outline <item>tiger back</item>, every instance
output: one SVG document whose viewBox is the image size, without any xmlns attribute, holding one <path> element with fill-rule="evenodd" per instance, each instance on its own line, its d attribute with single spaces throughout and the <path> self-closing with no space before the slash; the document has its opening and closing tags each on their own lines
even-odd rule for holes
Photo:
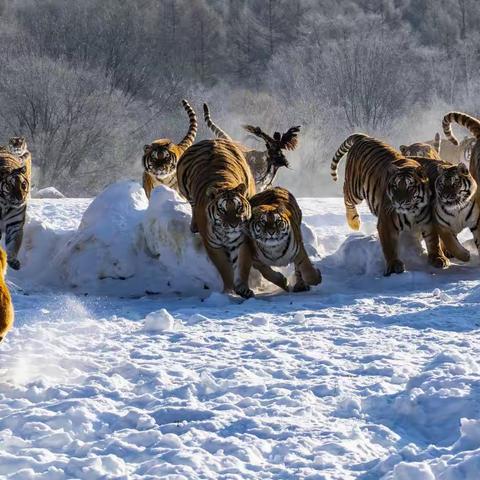
<svg viewBox="0 0 480 480">
<path fill-rule="evenodd" d="M 8 265 L 12 268 L 18 270 L 21 265 L 17 257 L 23 238 L 23 230 L 26 218 L 26 211 L 30 188 L 30 182 L 27 171 L 27 167 L 22 160 L 5 150 L 0 150 L 0 218 L 1 224 L 0 235 L 5 235 L 5 241 L 8 260 Z"/>
<path fill-rule="evenodd" d="M 438 236 L 435 232 L 430 202 L 431 192 L 428 177 L 416 160 L 404 157 L 402 154 L 383 142 L 363 134 L 353 134 L 344 141 L 337 151 L 331 163 L 331 175 L 336 181 L 338 162 L 347 153 L 344 187 L 344 200 L 348 224 L 355 230 L 360 229 L 360 220 L 356 207 L 365 199 L 372 213 L 378 217 L 378 232 L 386 262 L 385 275 L 404 272 L 404 264 L 398 257 L 398 246 L 399 234 L 403 231 L 411 231 L 421 233 L 426 242 L 430 261 L 434 267 L 443 268 L 449 263 L 441 251 Z"/>
<path fill-rule="evenodd" d="M 302 212 L 294 196 L 287 189 L 276 187 L 257 194 L 250 199 L 252 210 L 252 215 L 248 223 L 248 229 L 254 268 L 258 269 L 264 277 L 283 289 L 288 291 L 286 278 L 280 273 L 273 270 L 270 266 L 286 266 L 294 262 L 296 282 L 292 290 L 296 292 L 309 290 L 310 285 L 318 285 L 321 281 L 321 275 L 319 270 L 313 267 L 304 246 L 301 230 Z"/>
<path fill-rule="evenodd" d="M 440 151 L 440 137 L 439 133 L 436 133 L 434 141 L 430 144 L 431 143 L 423 143 L 419 142 L 408 145 L 400 145 L 399 149 L 402 154 L 407 157 L 423 157 L 431 159 L 441 160 Z"/>
<path fill-rule="evenodd" d="M 224 139 L 202 141 L 190 147 L 180 159 L 177 169 L 178 184 L 180 192 L 189 202 L 192 208 L 192 218 L 191 231 L 200 233 L 208 255 L 221 275 L 225 292 L 234 291 L 245 298 L 254 295 L 248 287 L 248 277 L 250 266 L 245 245 L 245 237 L 242 224 L 250 217 L 251 211 L 248 199 L 255 194 L 255 185 L 251 171 L 241 151 L 234 142 Z"/>
</svg>

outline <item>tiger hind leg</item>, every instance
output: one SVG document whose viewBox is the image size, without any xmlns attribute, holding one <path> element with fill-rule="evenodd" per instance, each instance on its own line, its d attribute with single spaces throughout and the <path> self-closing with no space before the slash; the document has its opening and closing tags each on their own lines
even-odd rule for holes
<svg viewBox="0 0 480 480">
<path fill-rule="evenodd" d="M 360 227 L 361 224 L 359 215 L 355 205 L 345 201 L 346 215 L 347 220 L 349 227 L 353 230 L 357 231 L 361 228 Z"/>
</svg>

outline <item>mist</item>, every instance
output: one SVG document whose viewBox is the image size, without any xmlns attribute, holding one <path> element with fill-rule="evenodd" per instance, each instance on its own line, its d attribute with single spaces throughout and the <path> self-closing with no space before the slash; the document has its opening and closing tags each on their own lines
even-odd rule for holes
<svg viewBox="0 0 480 480">
<path fill-rule="evenodd" d="M 180 103 L 186 97 L 197 112 L 200 127 L 197 140 L 213 137 L 203 123 L 202 103 L 208 102 L 215 122 L 237 140 L 262 150 L 264 146 L 246 135 L 242 124 L 258 125 L 267 132 L 284 131 L 295 124 L 302 126 L 298 150 L 289 153 L 290 169 L 281 171 L 277 182 L 300 196 L 340 195 L 342 185 L 330 181 L 329 163 L 338 145 L 355 130 L 381 138 L 396 147 L 403 143 L 431 140 L 440 129 L 442 116 L 450 110 L 460 110 L 475 116 L 480 108 L 480 65 L 478 24 L 480 16 L 475 0 L 377 0 L 367 1 L 255 0 L 235 1 L 201 0 L 148 0 L 121 3 L 114 0 L 5 0 L 0 3 L 0 49 L 4 63 L 0 73 L 0 126 L 4 144 L 11 135 L 25 135 L 33 155 L 35 188 L 53 186 L 69 196 L 91 196 L 118 179 L 140 179 L 142 146 L 159 137 L 179 141 L 186 132 L 188 121 Z"/>
</svg>

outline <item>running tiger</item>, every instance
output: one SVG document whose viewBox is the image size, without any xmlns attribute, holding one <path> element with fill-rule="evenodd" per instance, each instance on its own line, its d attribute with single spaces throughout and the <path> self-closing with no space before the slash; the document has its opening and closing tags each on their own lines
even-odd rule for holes
<svg viewBox="0 0 480 480">
<path fill-rule="evenodd" d="M 435 138 L 433 144 L 425 143 L 415 143 L 408 145 L 400 145 L 399 149 L 402 154 L 407 157 L 416 157 L 414 156 L 422 157 L 440 160 L 440 134 L 436 132 Z"/>
<path fill-rule="evenodd" d="M 191 231 L 200 233 L 208 255 L 221 275 L 224 292 L 235 292 L 246 299 L 254 295 L 248 284 L 250 266 L 248 250 L 242 225 L 251 217 L 251 209 L 248 199 L 255 194 L 255 183 L 250 169 L 241 151 L 235 143 L 224 139 L 202 141 L 190 147 L 179 160 L 177 170 L 179 191 L 189 202 L 192 208 L 192 218 Z"/>
<path fill-rule="evenodd" d="M 178 162 L 182 155 L 193 143 L 195 139 L 198 125 L 195 112 L 186 100 L 182 100 L 182 104 L 189 117 L 189 129 L 186 135 L 179 144 L 175 144 L 169 139 L 159 139 L 150 144 L 144 145 L 144 154 L 142 159 L 144 168 L 143 179 L 143 187 L 148 198 L 150 198 L 152 190 L 159 185 L 164 185 L 178 190 L 176 170 Z"/>
<path fill-rule="evenodd" d="M 279 132 L 275 132 L 273 138 L 265 134 L 257 127 L 246 126 L 245 129 L 264 140 L 268 149 L 264 151 L 254 150 L 244 146 L 239 146 L 242 150 L 254 176 L 257 191 L 263 191 L 271 186 L 275 178 L 280 167 L 288 167 L 289 164 L 282 150 L 294 150 L 298 141 L 297 136 L 301 126 L 291 127 L 282 137 Z M 209 110 L 208 105 L 204 103 L 204 119 L 206 124 L 210 128 L 217 138 L 232 140 L 230 136 L 212 121 Z"/>
<path fill-rule="evenodd" d="M 8 332 L 12 328 L 14 320 L 14 310 L 9 289 L 6 283 L 5 278 L 7 267 L 7 256 L 4 250 L 0 247 L 0 342 L 2 342 Z"/>
<path fill-rule="evenodd" d="M 433 212 L 436 225 L 436 229 L 440 236 L 446 253 L 465 262 L 470 259 L 470 254 L 457 239 L 456 235 L 466 228 L 470 228 L 476 245 L 480 252 L 480 233 L 479 229 L 480 209 L 475 197 L 477 190 L 477 184 L 464 163 L 453 165 L 447 162 L 422 158 L 417 158 L 427 172 L 431 185 L 434 185 Z"/>
<path fill-rule="evenodd" d="M 458 112 L 450 112 L 443 117 L 442 124 L 443 130 L 448 140 L 455 145 L 459 145 L 459 142 L 452 132 L 451 123 L 456 123 L 467 128 L 474 137 L 475 141 L 471 143 L 471 152 L 469 168 L 470 172 L 477 183 L 479 182 L 480 176 L 480 143 L 478 140 L 480 137 L 480 122 L 479 120 L 464 113 Z"/>
<path fill-rule="evenodd" d="M 10 137 L 8 144 L 8 151 L 19 158 L 27 168 L 26 174 L 29 180 L 30 185 L 32 182 L 31 174 L 32 168 L 31 161 L 32 157 L 27 145 L 25 137 Z"/>
<path fill-rule="evenodd" d="M 287 189 L 276 187 L 254 195 L 250 200 L 252 215 L 248 224 L 248 232 L 250 239 L 253 267 L 260 271 L 264 277 L 284 290 L 288 291 L 287 280 L 281 273 L 273 270 L 270 266 L 286 266 L 293 262 L 295 266 L 295 272 L 296 282 L 293 288 L 294 292 L 308 291 L 311 285 L 316 285 L 321 283 L 322 278 L 319 270 L 313 267 L 304 246 L 301 230 L 302 213 L 295 198 Z"/>
<path fill-rule="evenodd" d="M 442 268 L 448 266 L 448 260 L 442 253 L 438 236 L 435 232 L 430 203 L 431 192 L 428 178 L 424 170 L 417 161 L 405 157 L 388 145 L 378 140 L 363 134 L 353 134 L 342 143 L 332 160 L 331 167 L 331 176 L 337 181 L 337 169 L 340 159 L 347 153 L 344 188 L 343 187 L 347 221 L 352 230 L 360 230 L 360 221 L 356 206 L 365 199 L 372 213 L 378 217 L 378 232 L 386 263 L 385 275 L 405 272 L 404 264 L 398 257 L 398 244 L 400 232 L 409 230 L 415 233 L 421 233 L 426 242 L 430 262 L 434 267 Z"/>
<path fill-rule="evenodd" d="M 20 159 L 5 150 L 0 150 L 0 212 L 2 227 L 0 234 L 0 239 L 3 232 L 6 236 L 6 248 L 8 260 L 8 265 L 17 271 L 21 265 L 17 257 L 23 238 L 23 229 L 25 221 L 26 209 L 26 203 L 29 195 L 30 185 L 30 180 L 27 173 L 27 168 Z"/>
</svg>

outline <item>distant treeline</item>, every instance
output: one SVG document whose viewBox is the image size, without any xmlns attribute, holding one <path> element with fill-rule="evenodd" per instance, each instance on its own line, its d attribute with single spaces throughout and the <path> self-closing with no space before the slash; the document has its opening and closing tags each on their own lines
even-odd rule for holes
<svg viewBox="0 0 480 480">
<path fill-rule="evenodd" d="M 300 147 L 291 157 L 292 170 L 282 173 L 283 183 L 301 194 L 318 195 L 327 193 L 329 156 L 353 129 L 379 135 L 397 145 L 401 142 L 432 139 L 444 110 L 459 109 L 475 115 L 480 109 L 480 5 L 474 0 L 134 0 L 0 0 L 0 51 L 3 64 L 0 73 L 0 125 L 4 142 L 10 134 L 25 134 L 32 152 L 37 188 L 53 185 L 69 195 L 91 195 L 118 178 L 140 178 L 142 145 L 162 136 L 178 141 L 187 130 L 187 119 L 179 101 L 185 96 L 201 116 L 201 103 L 209 101 L 215 121 L 236 139 L 250 142 L 241 131 L 242 122 L 257 124 L 268 130 L 283 130 L 294 124 L 302 124 Z M 197 138 L 212 136 L 202 125 Z"/>
</svg>

